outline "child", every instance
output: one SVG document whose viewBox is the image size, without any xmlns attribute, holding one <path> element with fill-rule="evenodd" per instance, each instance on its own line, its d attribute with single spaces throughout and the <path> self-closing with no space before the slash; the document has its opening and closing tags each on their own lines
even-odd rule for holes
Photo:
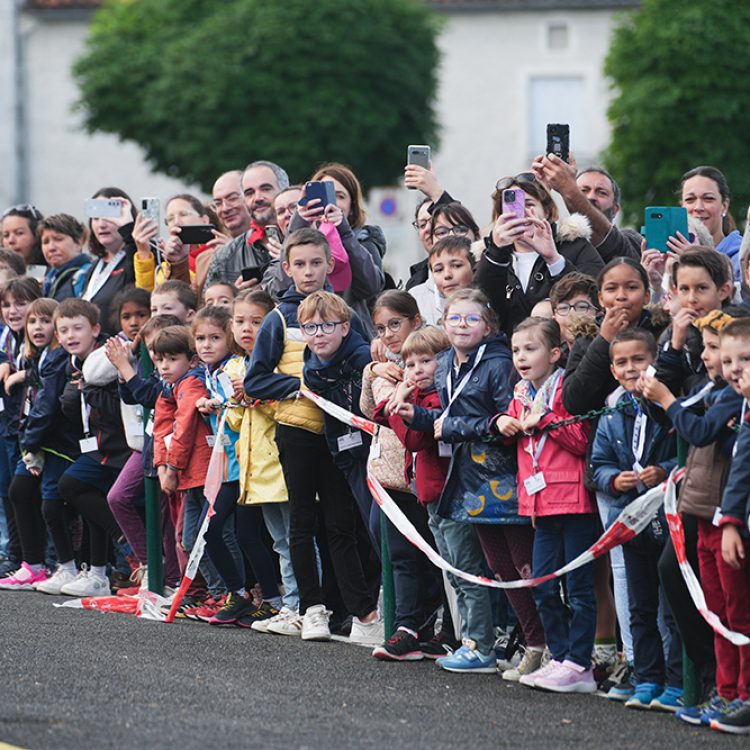
<svg viewBox="0 0 750 750">
<path fill-rule="evenodd" d="M 114 318 L 112 327 L 119 330 L 124 337 L 131 342 L 135 341 L 141 329 L 151 316 L 150 292 L 130 285 L 117 294 L 112 304 Z"/>
<path fill-rule="evenodd" d="M 553 316 L 560 327 L 565 356 L 567 360 L 567 353 L 573 345 L 576 337 L 571 328 L 571 323 L 581 317 L 594 317 L 599 311 L 598 287 L 595 279 L 578 272 L 574 272 L 564 276 L 552 286 L 550 293 L 550 300 Z"/>
<path fill-rule="evenodd" d="M 330 640 L 329 612 L 326 608 L 318 572 L 314 539 L 318 512 L 318 497 L 328 538 L 333 567 L 345 606 L 353 615 L 371 622 L 377 619 L 376 600 L 366 590 L 362 564 L 357 551 L 354 501 L 344 476 L 334 463 L 323 436 L 323 416 L 320 410 L 306 399 L 290 399 L 301 387 L 304 345 L 297 315 L 298 306 L 309 295 L 323 288 L 327 274 L 333 266 L 329 248 L 322 234 L 312 229 L 299 229 L 286 238 L 282 254 L 282 265 L 294 284 L 284 294 L 278 308 L 265 317 L 257 336 L 244 385 L 247 396 L 252 399 L 278 400 L 276 438 L 289 497 L 290 523 L 290 552 L 300 595 L 300 614 L 304 615 L 301 637 L 305 640 Z"/>
<path fill-rule="evenodd" d="M 185 323 L 189 323 L 195 314 L 197 307 L 197 298 L 190 285 L 183 281 L 170 280 L 155 289 L 151 295 L 151 315 L 173 314 Z"/>
<path fill-rule="evenodd" d="M 535 529 L 533 545 L 533 577 L 540 577 L 551 573 L 586 550 L 597 538 L 597 525 L 593 500 L 584 483 L 588 440 L 588 424 L 578 423 L 542 432 L 551 423 L 568 419 L 570 415 L 562 405 L 562 370 L 559 366 L 562 341 L 557 322 L 532 317 L 517 326 L 512 337 L 513 364 L 523 379 L 515 386 L 514 395 L 507 414 L 499 417 L 494 429 L 507 438 L 517 438 L 519 513 L 532 518 Z M 523 660 L 518 669 L 523 684 L 556 692 L 592 693 L 597 689 L 590 663 L 596 627 L 596 609 L 592 565 L 586 565 L 566 575 L 567 605 L 571 612 L 570 622 L 560 594 L 560 581 L 553 580 L 534 588 L 533 592 L 552 659 L 539 670 L 541 649 L 527 649 L 524 660 L 532 662 L 524 669 Z"/>
<path fill-rule="evenodd" d="M 423 320 L 427 325 L 436 325 L 440 323 L 446 298 L 456 290 L 466 288 L 472 284 L 476 262 L 471 251 L 471 242 L 467 237 L 450 235 L 434 243 L 428 253 L 428 262 L 431 274 L 426 282 L 409 290 L 416 300 Z"/>
<path fill-rule="evenodd" d="M 21 254 L 10 249 L 0 247 L 0 287 L 13 278 L 17 278 L 26 275 L 26 264 Z"/>
<path fill-rule="evenodd" d="M 77 597 L 110 595 L 110 586 L 106 574 L 110 536 L 120 537 L 120 531 L 106 501 L 106 495 L 130 455 L 122 425 L 116 376 L 109 382 L 94 386 L 86 382 L 85 362 L 97 346 L 100 332 L 98 307 L 93 303 L 69 297 L 61 303 L 55 312 L 55 329 L 61 345 L 71 358 L 67 370 L 68 380 L 60 399 L 63 415 L 74 427 L 78 435 L 81 454 L 63 474 L 58 484 L 61 497 L 81 513 L 88 527 L 90 550 L 90 569 L 84 565 L 75 580 L 62 586 L 59 593 Z"/>
<path fill-rule="evenodd" d="M 233 285 L 222 282 L 215 282 L 204 288 L 203 294 L 204 306 L 218 306 L 227 309 L 231 315 L 233 303 L 237 293 L 236 289 Z"/>
<path fill-rule="evenodd" d="M 620 407 L 618 411 L 602 418 L 597 427 L 591 459 L 596 487 L 611 503 L 606 525 L 610 525 L 621 509 L 645 490 L 662 482 L 675 465 L 676 446 L 669 423 L 662 411 L 640 401 L 638 387 L 641 376 L 656 358 L 656 341 L 650 333 L 636 328 L 622 330 L 613 339 L 611 346 L 611 372 L 621 387 L 612 395 L 611 403 Z M 635 675 L 635 691 L 624 705 L 633 708 L 653 708 L 674 711 L 681 706 L 681 642 L 659 582 L 657 563 L 668 534 L 663 514 L 653 519 L 649 527 L 623 546 Z M 671 638 L 666 666 L 661 634 L 657 623 L 660 601 L 664 604 L 665 617 Z M 616 587 L 615 595 L 619 618 L 624 617 L 624 603 Z M 613 567 L 616 583 L 619 571 Z"/>
<path fill-rule="evenodd" d="M 76 572 L 64 504 L 57 489 L 58 479 L 78 454 L 78 445 L 60 411 L 59 399 L 65 384 L 65 371 L 68 357 L 55 338 L 53 317 L 57 304 L 54 300 L 39 298 L 29 305 L 26 318 L 25 365 L 26 404 L 21 425 L 20 442 L 23 455 L 16 468 L 10 491 L 23 552 L 23 566 L 11 579 L 0 580 L 0 588 L 20 590 L 35 589 L 44 593 L 58 594 L 61 586 L 75 579 Z M 48 528 L 59 560 L 65 560 L 48 579 L 43 568 Z"/>
<path fill-rule="evenodd" d="M 254 621 L 270 618 L 278 613 L 278 588 L 272 559 L 261 536 L 263 526 L 262 513 L 256 506 L 248 506 L 242 515 L 237 515 L 237 533 L 235 534 L 235 508 L 239 495 L 239 466 L 236 446 L 240 433 L 225 424 L 223 435 L 227 464 L 223 482 L 214 503 L 214 513 L 205 536 L 207 553 L 221 578 L 228 593 L 224 604 L 208 622 L 215 625 L 234 624 L 244 627 L 251 627 Z M 224 369 L 231 358 L 234 347 L 230 314 L 224 307 L 203 307 L 195 317 L 192 325 L 198 359 L 203 363 L 201 373 L 210 397 L 197 400 L 198 411 L 209 415 L 214 440 L 219 439 L 216 433 L 222 403 L 234 405 L 234 385 Z M 258 609 L 246 588 L 244 560 L 237 543 L 238 539 L 244 542 L 242 549 L 260 583 L 264 601 Z"/>
<path fill-rule="evenodd" d="M 396 410 L 414 429 L 431 433 L 440 443 L 440 455 L 453 457 L 439 502 L 428 505 L 430 524 L 441 554 L 458 569 L 479 575 L 483 574 L 485 563 L 476 523 L 519 523 L 515 491 L 515 461 L 507 449 L 477 442 L 490 435 L 492 417 L 505 411 L 510 401 L 511 356 L 505 336 L 498 333 L 498 322 L 485 296 L 477 290 L 463 289 L 450 296 L 445 305 L 444 323 L 452 348 L 439 356 L 435 384 L 440 396 L 441 410 L 431 411 L 405 403 Z M 452 655 L 439 658 L 437 664 L 448 671 L 486 673 L 496 673 L 494 649 L 495 638 L 488 588 L 452 578 L 463 623 L 463 645 Z M 478 512 L 491 512 L 493 518 L 477 519 Z M 482 498 L 494 499 L 483 507 Z"/>
<path fill-rule="evenodd" d="M 239 482 L 240 493 L 236 510 L 238 534 L 249 525 L 242 518 L 247 513 L 252 519 L 256 508 L 260 507 L 266 527 L 273 541 L 273 547 L 279 556 L 281 576 L 284 589 L 281 609 L 273 617 L 252 620 L 251 628 L 257 632 L 299 636 L 302 628 L 302 618 L 298 613 L 299 595 L 289 552 L 289 515 L 288 498 L 275 439 L 274 404 L 256 405 L 245 403 L 245 408 L 228 410 L 227 425 L 240 433 L 237 456 L 240 465 Z M 263 320 L 275 307 L 269 294 L 261 290 L 247 290 L 240 293 L 234 301 L 232 326 L 235 343 L 245 354 L 228 360 L 225 370 L 236 386 L 239 381 L 239 394 L 235 390 L 235 398 L 244 403 L 244 392 L 242 387 L 247 371 L 257 335 Z M 241 545 L 248 542 L 241 538 Z"/>
</svg>

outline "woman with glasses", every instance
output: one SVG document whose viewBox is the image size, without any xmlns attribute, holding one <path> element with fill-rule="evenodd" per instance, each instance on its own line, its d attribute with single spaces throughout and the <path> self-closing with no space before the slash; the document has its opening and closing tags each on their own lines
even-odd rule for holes
<svg viewBox="0 0 750 750">
<path fill-rule="evenodd" d="M 19 204 L 6 209 L 2 214 L 0 225 L 0 233 L 1 245 L 20 254 L 27 265 L 45 265 L 37 232 L 38 223 L 44 218 L 40 211 L 31 204 Z"/>
<path fill-rule="evenodd" d="M 530 173 L 523 173 L 516 176 L 500 179 L 493 194 L 493 224 L 489 235 L 484 239 L 485 249 L 477 267 L 475 282 L 488 296 L 494 309 L 500 318 L 503 330 L 510 334 L 517 324 L 529 316 L 535 304 L 548 297 L 553 284 L 565 275 L 574 271 L 596 276 L 605 264 L 589 240 L 591 232 L 588 220 L 580 214 L 574 214 L 564 219 L 559 219 L 558 209 L 548 189 Z M 503 192 L 514 189 L 523 191 L 525 207 L 524 216 L 519 219 L 514 212 L 503 212 Z"/>
</svg>

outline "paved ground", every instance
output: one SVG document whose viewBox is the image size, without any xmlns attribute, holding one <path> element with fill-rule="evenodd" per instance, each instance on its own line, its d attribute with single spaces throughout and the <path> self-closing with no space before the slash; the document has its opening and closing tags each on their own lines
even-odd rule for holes
<svg viewBox="0 0 750 750">
<path fill-rule="evenodd" d="M 326 748 L 556 748 L 739 747 L 745 740 L 683 726 L 670 716 L 635 712 L 597 697 L 548 695 L 503 682 L 493 676 L 454 675 L 439 671 L 432 663 L 385 664 L 374 661 L 364 649 L 339 643 L 311 643 L 188 622 L 169 625 L 137 620 L 130 616 L 53 608 L 55 598 L 17 592 L 0 592 L 0 672 L 6 684 L 0 704 L 0 742 L 38 750 L 177 747 L 181 750 L 209 747 L 282 749 Z"/>
</svg>

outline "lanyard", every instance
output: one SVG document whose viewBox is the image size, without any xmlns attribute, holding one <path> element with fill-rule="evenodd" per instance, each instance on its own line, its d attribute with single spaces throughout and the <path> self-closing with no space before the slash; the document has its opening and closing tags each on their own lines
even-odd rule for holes
<svg viewBox="0 0 750 750">
<path fill-rule="evenodd" d="M 530 448 L 529 452 L 531 456 L 534 470 L 536 474 L 539 465 L 538 460 L 546 443 L 549 434 L 546 431 L 542 436 L 535 449 L 533 437 L 529 438 L 530 444 Z M 555 375 L 548 399 L 545 404 L 547 411 L 551 411 L 552 407 L 558 387 L 564 373 L 563 371 L 558 371 Z"/>
<path fill-rule="evenodd" d="M 634 465 L 640 465 L 641 460 L 645 447 L 647 421 L 647 417 L 636 402 L 635 406 L 636 410 L 636 417 L 634 425 L 631 447 L 634 458 Z"/>
<path fill-rule="evenodd" d="M 446 386 L 449 398 L 448 404 L 443 412 L 442 416 L 446 416 L 451 406 L 469 381 L 474 371 L 478 366 L 486 348 L 485 343 L 478 348 L 474 363 L 469 371 L 464 377 L 452 393 L 452 374 L 453 364 L 450 365 L 446 380 Z"/>
<path fill-rule="evenodd" d="M 49 353 L 49 345 L 43 351 L 39 359 L 38 367 L 38 371 L 41 379 L 41 371 L 44 363 Z"/>
<path fill-rule="evenodd" d="M 681 402 L 681 408 L 687 408 L 692 406 L 704 399 L 711 391 L 715 385 L 714 381 L 709 381 L 699 392 Z"/>
<path fill-rule="evenodd" d="M 102 258 L 98 261 L 94 271 L 92 274 L 88 285 L 81 298 L 88 301 L 93 299 L 107 282 L 116 268 L 126 255 L 125 251 L 121 250 L 115 256 L 108 264 Z"/>
<path fill-rule="evenodd" d="M 743 399 L 739 424 L 741 429 L 744 423 L 746 414 L 747 406 L 747 401 Z M 732 458 L 735 458 L 738 447 L 739 439 L 739 433 L 735 440 L 732 451 Z"/>
<path fill-rule="evenodd" d="M 21 340 L 20 344 L 18 345 L 18 349 L 15 355 L 14 359 L 16 371 L 20 371 L 25 355 L 25 341 Z"/>
<path fill-rule="evenodd" d="M 83 391 L 80 394 L 81 409 L 82 423 L 84 432 L 84 436 L 87 438 L 90 437 L 90 426 L 89 417 L 91 408 L 85 401 Z"/>
</svg>

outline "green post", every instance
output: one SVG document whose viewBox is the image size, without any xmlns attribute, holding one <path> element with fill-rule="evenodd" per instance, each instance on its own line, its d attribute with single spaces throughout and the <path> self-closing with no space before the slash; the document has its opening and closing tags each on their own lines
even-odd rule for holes
<svg viewBox="0 0 750 750">
<path fill-rule="evenodd" d="M 395 593 L 392 568 L 389 553 L 386 531 L 386 518 L 381 509 L 380 514 L 381 558 L 381 564 L 383 591 L 383 608 L 384 630 L 385 640 L 389 639 L 395 630 Z"/>
<path fill-rule="evenodd" d="M 162 536 L 161 501 L 160 488 L 157 479 L 145 478 L 145 515 L 147 538 L 147 557 L 149 590 L 159 595 L 163 595 L 163 559 Z M 148 377 L 153 371 L 154 367 L 145 345 L 141 343 L 140 359 L 142 377 Z M 151 410 L 144 410 L 144 426 L 148 421 Z"/>
<path fill-rule="evenodd" d="M 702 699 L 703 688 L 702 677 L 696 664 L 690 659 L 683 644 L 683 675 L 684 705 L 688 707 L 697 705 Z M 684 439 L 678 436 L 677 447 L 677 453 L 678 465 L 681 467 L 685 466 L 687 458 L 688 444 Z"/>
</svg>

